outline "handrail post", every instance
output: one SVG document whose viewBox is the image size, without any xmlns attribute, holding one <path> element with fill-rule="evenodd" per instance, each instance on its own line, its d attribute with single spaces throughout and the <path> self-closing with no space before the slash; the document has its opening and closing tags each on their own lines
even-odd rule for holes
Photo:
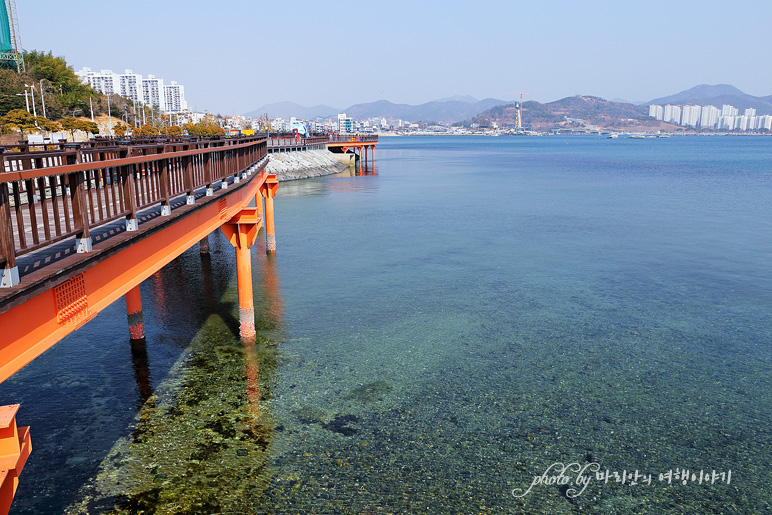
<svg viewBox="0 0 772 515">
<path fill-rule="evenodd" d="M 123 197 L 125 201 L 128 212 L 125 219 L 126 227 L 126 231 L 137 231 L 138 227 L 136 193 L 136 186 L 134 174 L 133 165 L 125 165 L 121 167 L 120 173 L 123 192 Z M 121 157 L 131 157 L 133 154 L 133 150 L 130 146 L 125 149 L 121 149 L 120 152 Z"/>
<path fill-rule="evenodd" d="M 233 167 L 234 183 L 239 183 L 241 178 L 241 164 L 240 166 L 241 158 L 241 149 L 237 148 L 232 151 L 233 161 Z"/>
<path fill-rule="evenodd" d="M 0 183 L 0 267 L 2 267 L 2 275 L 0 278 L 0 287 L 10 287 L 18 285 L 20 281 L 19 271 L 16 262 L 16 251 L 10 209 L 10 201 L 8 183 L 4 181 Z M 5 159 L 3 155 L 5 148 L 0 147 L 0 171 L 5 171 Z"/>
<path fill-rule="evenodd" d="M 160 182 L 161 212 L 161 216 L 171 216 L 171 207 L 169 203 L 170 197 L 170 172 L 169 159 L 164 157 L 161 161 L 160 176 Z M 162 153 L 166 153 L 166 148 L 165 146 Z"/>
<path fill-rule="evenodd" d="M 218 152 L 219 156 L 220 173 L 221 181 L 221 189 L 228 189 L 229 162 L 227 154 L 228 151 L 221 147 Z"/>
<path fill-rule="evenodd" d="M 186 204 L 191 205 L 195 204 L 195 192 L 193 174 L 193 160 L 191 156 L 182 156 L 182 162 L 183 174 L 187 197 L 186 198 Z M 185 145 L 183 150 L 188 150 L 190 145 Z"/>
<path fill-rule="evenodd" d="M 70 191 L 74 225 L 76 231 L 76 253 L 87 253 L 92 251 L 92 241 L 89 231 L 89 221 L 87 209 L 87 204 L 84 175 L 84 171 L 79 171 L 68 174 L 68 180 Z M 65 148 L 75 149 L 75 156 L 71 155 L 67 157 L 68 164 L 78 164 L 82 162 L 82 157 L 80 149 L 81 145 L 77 143 L 65 144 Z"/>
<path fill-rule="evenodd" d="M 212 154 L 211 152 L 207 152 L 203 154 L 204 179 L 206 188 L 206 196 L 213 196 L 214 192 L 212 186 L 212 159 L 211 161 Z M 209 148 L 209 144 L 205 143 L 203 148 Z"/>
</svg>

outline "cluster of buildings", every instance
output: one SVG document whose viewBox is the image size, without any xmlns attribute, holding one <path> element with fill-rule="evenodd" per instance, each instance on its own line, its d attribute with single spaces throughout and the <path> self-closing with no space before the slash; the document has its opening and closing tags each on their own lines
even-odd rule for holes
<svg viewBox="0 0 772 515">
<path fill-rule="evenodd" d="M 117 94 L 130 99 L 135 103 L 151 106 L 167 114 L 182 113 L 188 109 L 183 86 L 174 81 L 166 85 L 163 79 L 149 74 L 146 78 L 127 69 L 121 74 L 108 70 L 94 71 L 89 68 L 85 67 L 76 73 L 82 82 L 89 85 L 96 90 L 107 95 Z"/>
<path fill-rule="evenodd" d="M 287 119 L 278 117 L 268 121 L 269 129 L 274 132 L 290 132 L 300 124 L 308 128 L 310 132 L 317 133 L 360 134 L 382 132 L 392 128 L 385 118 L 373 118 L 365 120 L 356 120 L 349 117 L 343 112 L 334 117 L 326 118 L 318 117 L 313 120 L 306 120 L 293 117 Z M 229 125 L 250 128 L 258 131 L 262 129 L 261 120 L 241 116 L 227 117 L 223 117 Z M 400 121 L 398 126 L 408 123 Z"/>
<path fill-rule="evenodd" d="M 728 104 L 723 105 L 721 109 L 711 105 L 706 106 L 688 105 L 681 106 L 668 104 L 664 107 L 660 105 L 650 105 L 649 116 L 661 121 L 689 127 L 708 129 L 745 131 L 758 130 L 772 130 L 772 115 L 761 115 L 757 116 L 756 109 L 751 108 L 745 109 L 741 116 L 738 109 Z"/>
</svg>

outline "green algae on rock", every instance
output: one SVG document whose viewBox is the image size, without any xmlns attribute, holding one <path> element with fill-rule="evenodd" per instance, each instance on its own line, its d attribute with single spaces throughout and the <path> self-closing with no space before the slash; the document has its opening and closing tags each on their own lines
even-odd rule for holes
<svg viewBox="0 0 772 515">
<path fill-rule="evenodd" d="M 277 355 L 275 342 L 265 335 L 259 335 L 254 344 L 240 342 L 220 316 L 212 315 L 192 342 L 185 358 L 165 383 L 146 403 L 139 412 L 131 437 L 117 443 L 91 484 L 82 493 L 80 502 L 69 509 L 67 513 L 156 513 L 160 514 L 230 512 L 249 513 L 258 505 L 269 480 L 268 459 L 274 424 L 265 402 L 270 396 Z"/>
</svg>

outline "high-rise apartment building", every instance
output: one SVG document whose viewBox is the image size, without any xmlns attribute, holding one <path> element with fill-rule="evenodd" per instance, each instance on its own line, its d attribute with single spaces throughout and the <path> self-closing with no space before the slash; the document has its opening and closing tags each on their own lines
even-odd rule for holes
<svg viewBox="0 0 772 515">
<path fill-rule="evenodd" d="M 689 126 L 696 127 L 700 119 L 701 110 L 701 106 L 691 105 L 685 105 L 682 110 L 682 116 L 681 125 L 685 125 Z"/>
<path fill-rule="evenodd" d="M 664 107 L 664 111 L 662 120 L 669 123 L 676 123 L 676 124 L 680 123 L 680 117 L 681 113 L 679 107 L 668 104 Z M 676 117 L 674 112 L 677 108 L 678 113 L 678 117 Z"/>
<path fill-rule="evenodd" d="M 654 118 L 658 120 L 663 120 L 664 112 L 663 107 L 659 105 L 650 105 L 649 116 Z"/>
<path fill-rule="evenodd" d="M 141 84 L 142 94 L 144 99 L 144 103 L 155 108 L 163 108 L 165 105 L 165 101 L 163 79 L 156 78 L 154 75 L 148 75 L 148 77 L 142 79 Z"/>
<path fill-rule="evenodd" d="M 724 104 L 722 108 L 721 116 L 731 116 L 733 117 L 738 115 L 739 113 L 738 109 L 730 105 Z"/>
<path fill-rule="evenodd" d="M 111 70 L 102 70 L 99 72 L 95 72 L 88 68 L 85 67 L 75 74 L 80 78 L 81 82 L 88 85 L 94 89 L 103 93 L 103 94 L 110 95 L 117 93 L 115 86 L 117 81 L 116 76 Z"/>
<path fill-rule="evenodd" d="M 122 74 L 117 75 L 119 84 L 118 93 L 120 95 L 130 99 L 134 102 L 142 102 L 143 98 L 141 94 L 141 88 L 140 86 L 142 78 L 141 74 L 136 74 L 131 70 L 128 69 Z"/>
<path fill-rule="evenodd" d="M 178 113 L 187 110 L 187 103 L 184 96 L 184 86 L 180 85 L 175 81 L 173 81 L 168 85 L 164 85 L 164 96 L 165 102 L 163 110 L 169 113 Z"/>
<path fill-rule="evenodd" d="M 701 111 L 699 127 L 704 128 L 716 128 L 720 115 L 721 111 L 717 108 L 713 106 L 703 106 Z"/>
</svg>

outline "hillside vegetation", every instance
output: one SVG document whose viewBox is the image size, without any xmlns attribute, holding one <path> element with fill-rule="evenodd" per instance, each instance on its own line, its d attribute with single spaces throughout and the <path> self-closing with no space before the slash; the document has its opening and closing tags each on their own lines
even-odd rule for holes
<svg viewBox="0 0 772 515">
<path fill-rule="evenodd" d="M 523 123 L 536 130 L 545 131 L 555 128 L 580 127 L 585 124 L 614 129 L 651 128 L 660 123 L 648 117 L 648 107 L 625 103 L 613 102 L 591 96 L 575 96 L 544 104 L 534 101 L 523 102 Z M 517 113 L 516 104 L 507 104 L 493 107 L 475 116 L 471 121 L 487 127 L 495 122 L 500 128 L 516 125 Z"/>
</svg>

